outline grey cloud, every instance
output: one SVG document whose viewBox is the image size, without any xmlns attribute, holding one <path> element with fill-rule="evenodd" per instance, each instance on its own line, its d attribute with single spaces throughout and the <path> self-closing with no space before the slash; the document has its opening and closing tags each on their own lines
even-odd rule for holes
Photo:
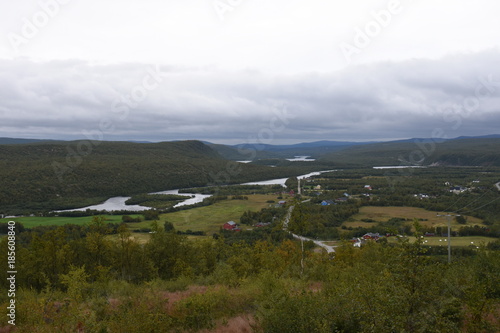
<svg viewBox="0 0 500 333">
<path fill-rule="evenodd" d="M 412 137 L 429 137 L 434 128 L 442 128 L 450 137 L 462 135 L 478 135 L 498 132 L 494 125 L 499 123 L 500 69 L 497 65 L 499 51 L 492 50 L 479 53 L 453 55 L 439 60 L 418 59 L 397 63 L 387 62 L 348 68 L 335 72 L 272 76 L 258 71 L 226 71 L 211 67 L 189 68 L 160 65 L 161 72 L 157 86 L 151 78 L 144 80 L 155 66 L 146 64 L 94 65 L 81 61 L 57 61 L 37 63 L 24 59 L 14 60 L 0 60 L 0 92 L 1 136 L 38 137 L 69 139 L 81 138 L 84 131 L 101 131 L 105 139 L 153 140 L 204 139 L 219 142 L 265 138 L 271 143 L 292 142 L 328 139 L 335 140 L 369 140 Z M 447 105 L 460 104 L 475 95 L 481 80 L 491 75 L 494 82 L 488 89 L 473 112 L 455 114 L 445 111 Z M 145 89 L 146 95 L 119 109 L 113 107 L 118 99 L 141 91 L 145 82 L 152 87 Z M 290 116 L 280 120 L 279 115 L 285 104 Z M 103 130 L 102 121 L 113 126 Z"/>
</svg>

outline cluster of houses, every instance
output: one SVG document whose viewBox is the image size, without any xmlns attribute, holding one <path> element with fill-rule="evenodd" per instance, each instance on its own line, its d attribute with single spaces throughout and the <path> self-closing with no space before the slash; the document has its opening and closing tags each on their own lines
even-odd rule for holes
<svg viewBox="0 0 500 333">
<path fill-rule="evenodd" d="M 337 203 L 346 202 L 348 201 L 348 198 L 346 197 L 342 197 L 334 200 L 323 200 L 321 203 L 322 206 L 336 205 Z"/>
<path fill-rule="evenodd" d="M 452 193 L 456 194 L 460 194 L 470 190 L 472 189 L 464 186 L 457 185 L 453 185 L 449 182 L 445 182 L 445 186 L 449 186 L 449 191 Z M 478 180 L 476 180 L 471 183 L 477 183 L 481 182 Z"/>
<path fill-rule="evenodd" d="M 378 233 L 367 233 L 360 238 L 354 238 L 350 241 L 352 242 L 354 247 L 361 247 L 361 245 L 366 243 L 366 242 L 371 240 L 376 241 L 378 241 L 381 237 L 382 236 Z"/>
</svg>

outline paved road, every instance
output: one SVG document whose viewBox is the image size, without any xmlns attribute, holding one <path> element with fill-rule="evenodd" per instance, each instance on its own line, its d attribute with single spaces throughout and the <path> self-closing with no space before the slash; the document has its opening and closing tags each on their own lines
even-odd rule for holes
<svg viewBox="0 0 500 333">
<path fill-rule="evenodd" d="M 325 249 L 328 252 L 326 253 L 331 253 L 335 252 L 335 249 L 333 249 L 337 246 L 330 246 L 325 244 L 324 241 L 315 240 L 305 237 L 297 235 L 292 233 L 292 236 L 295 238 L 305 241 L 313 241 L 316 245 L 321 247 Z"/>
<path fill-rule="evenodd" d="M 292 237 L 305 241 L 313 241 L 316 245 L 321 247 L 325 249 L 327 253 L 331 253 L 335 252 L 335 246 L 330 246 L 325 244 L 324 241 L 315 240 L 302 236 L 297 235 L 292 233 Z M 286 216 L 283 224 L 283 228 L 284 230 L 288 230 L 288 224 L 290 220 L 294 207 L 293 205 L 289 207 L 288 212 Z"/>
</svg>

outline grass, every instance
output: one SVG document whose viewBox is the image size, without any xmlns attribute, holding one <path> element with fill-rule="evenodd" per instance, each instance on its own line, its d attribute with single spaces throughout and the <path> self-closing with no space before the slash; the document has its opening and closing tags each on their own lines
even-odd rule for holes
<svg viewBox="0 0 500 333">
<path fill-rule="evenodd" d="M 360 212 L 352 217 L 353 221 L 343 223 L 347 227 L 368 227 L 376 225 L 379 222 L 385 222 L 392 218 L 405 218 L 410 220 L 409 223 L 415 218 L 419 219 L 423 219 L 426 221 L 420 221 L 421 225 L 429 227 L 443 227 L 447 226 L 447 221 L 446 217 L 438 217 L 436 212 L 429 211 L 421 208 L 409 207 L 390 207 L 365 206 L 360 208 Z M 483 225 L 483 221 L 477 218 L 468 216 L 467 219 L 467 225 Z M 453 219 L 451 223 L 452 228 L 462 226 Z M 362 219 L 371 219 L 376 222 L 363 222 Z"/>
<path fill-rule="evenodd" d="M 467 247 L 472 245 L 477 246 L 485 245 L 489 243 L 497 240 L 497 238 L 480 236 L 466 236 L 462 237 L 451 237 L 451 247 Z M 438 237 L 434 236 L 432 237 L 424 237 L 424 241 L 423 245 L 430 246 L 440 246 L 447 247 L 447 237 Z M 388 241 L 392 243 L 398 242 L 397 241 L 396 237 L 389 237 Z M 415 242 L 416 238 L 414 237 L 407 237 L 411 242 Z"/>
<path fill-rule="evenodd" d="M 13 221 L 22 223 L 24 227 L 29 228 L 46 225 L 46 226 L 50 225 L 61 226 L 67 224 L 76 224 L 81 225 L 90 223 L 92 219 L 92 216 L 88 216 L 84 217 L 24 217 L 14 218 L 0 219 L 0 222 L 4 222 Z M 122 223 L 122 215 L 103 215 L 108 223 Z M 136 217 L 140 215 L 132 215 L 132 217 Z"/>
<path fill-rule="evenodd" d="M 497 240 L 497 238 L 477 236 L 467 236 L 463 237 L 451 237 L 451 246 L 463 247 L 473 245 L 478 246 L 492 242 Z M 424 245 L 433 246 L 437 246 L 441 245 L 443 246 L 447 246 L 447 237 L 425 237 Z"/>
<path fill-rule="evenodd" d="M 260 209 L 269 207 L 268 200 L 278 201 L 275 195 L 259 195 L 248 195 L 248 200 L 228 200 L 220 201 L 212 205 L 208 206 L 164 214 L 160 215 L 160 223 L 162 226 L 165 221 L 171 222 L 177 230 L 184 231 L 188 230 L 197 231 L 203 231 L 208 235 L 218 232 L 221 226 L 225 223 L 232 220 L 238 223 L 241 216 L 244 212 L 249 210 L 254 211 L 259 211 Z M 131 229 L 147 228 L 151 226 L 151 221 L 129 224 Z"/>
</svg>

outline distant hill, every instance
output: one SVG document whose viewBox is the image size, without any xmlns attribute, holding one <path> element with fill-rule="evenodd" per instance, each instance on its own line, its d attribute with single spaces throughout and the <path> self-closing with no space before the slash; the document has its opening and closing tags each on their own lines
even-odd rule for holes
<svg viewBox="0 0 500 333">
<path fill-rule="evenodd" d="M 16 138 L 12 138 L 2 137 L 0 139 L 0 145 L 7 144 L 29 144 L 33 143 L 50 142 L 52 141 L 53 142 L 57 140 L 32 139 Z"/>
<path fill-rule="evenodd" d="M 346 148 L 352 146 L 369 144 L 369 142 L 319 141 L 314 142 L 302 143 L 287 145 L 277 145 L 261 144 L 257 143 L 253 144 L 240 144 L 231 146 L 223 145 L 210 144 L 210 146 L 221 154 L 225 158 L 233 160 L 247 160 L 251 157 L 255 157 L 252 159 L 274 159 L 279 158 L 283 159 L 288 158 L 292 158 L 295 156 L 309 156 L 313 158 L 318 158 L 330 152 L 338 151 Z"/>
<path fill-rule="evenodd" d="M 412 165 L 418 164 L 425 165 L 482 166 L 500 166 L 500 138 L 459 138 L 444 141 L 440 143 L 436 143 L 429 139 L 414 139 L 410 140 L 379 143 L 350 147 L 343 150 L 324 155 L 320 161 L 344 165 L 387 166 Z"/>
</svg>

